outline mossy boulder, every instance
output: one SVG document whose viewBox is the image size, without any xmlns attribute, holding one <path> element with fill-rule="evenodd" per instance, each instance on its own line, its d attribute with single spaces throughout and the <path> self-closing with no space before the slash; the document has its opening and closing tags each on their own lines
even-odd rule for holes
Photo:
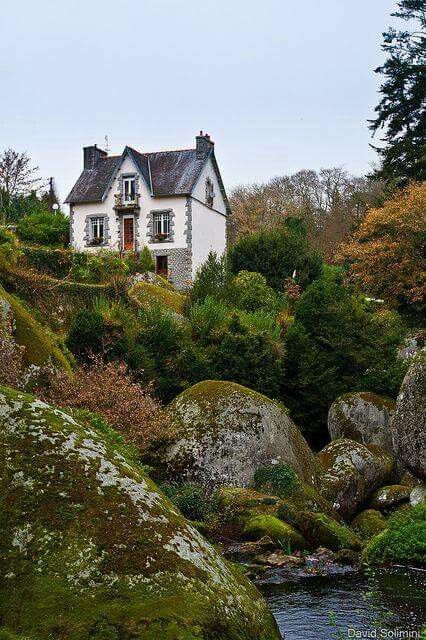
<svg viewBox="0 0 426 640">
<path fill-rule="evenodd" d="M 2 316 L 9 315 L 13 318 L 13 332 L 14 338 L 18 344 L 24 347 L 23 358 L 24 365 L 33 365 L 40 366 L 50 362 L 54 367 L 64 369 L 71 373 L 71 365 L 64 353 L 60 349 L 59 342 L 51 333 L 47 327 L 41 325 L 34 317 L 19 301 L 16 297 L 7 293 L 0 284 L 0 313 Z"/>
<path fill-rule="evenodd" d="M 300 511 L 292 505 L 286 504 L 279 508 L 277 515 L 284 521 L 290 524 L 301 533 L 313 548 L 324 547 L 334 551 L 342 549 L 351 549 L 358 550 L 362 546 L 359 538 L 349 527 L 342 523 L 338 522 L 324 513 L 304 511 Z"/>
<path fill-rule="evenodd" d="M 331 439 L 347 438 L 361 443 L 378 445 L 386 451 L 393 454 L 393 446 L 390 422 L 395 409 L 395 400 L 367 392 L 355 392 L 342 395 L 331 405 L 328 415 L 328 429 Z"/>
<path fill-rule="evenodd" d="M 403 485 L 390 485 L 379 488 L 371 497 L 369 503 L 369 508 L 378 510 L 385 513 L 389 513 L 402 503 L 408 503 L 410 498 L 411 488 Z"/>
<path fill-rule="evenodd" d="M 318 466 L 313 454 L 299 430 L 281 406 L 265 396 L 235 383 L 222 381 L 203 381 L 181 393 L 167 408 L 171 423 L 170 436 L 167 440 L 154 442 L 147 457 L 149 463 L 162 470 L 166 477 L 188 479 L 213 487 L 221 485 L 247 486 L 258 468 L 275 462 L 286 463 L 292 467 L 300 479 L 308 484 L 315 484 Z"/>
<path fill-rule="evenodd" d="M 280 637 L 276 625 L 261 596 L 239 571 L 228 565 L 171 504 L 126 452 L 107 435 L 80 423 L 69 414 L 26 395 L 0 387 L 0 528 L 2 535 L 0 562 L 0 620 L 11 632 L 43 640 L 54 638 L 86 640 L 113 638 L 195 640 L 218 638 L 225 640 L 268 640 Z"/>
<path fill-rule="evenodd" d="M 386 529 L 373 538 L 366 546 L 363 553 L 363 561 L 369 564 L 404 563 L 402 564 L 414 563 L 423 566 L 426 562 L 426 504 L 421 504 L 396 513 L 389 518 Z"/>
<path fill-rule="evenodd" d="M 257 515 L 249 519 L 244 528 L 244 536 L 250 540 L 259 540 L 266 536 L 278 545 L 285 549 L 289 547 L 292 551 L 305 549 L 308 545 L 306 541 L 292 526 L 272 515 L 267 515 Z"/>
<path fill-rule="evenodd" d="M 376 535 L 385 529 L 387 525 L 386 523 L 386 519 L 380 511 L 373 509 L 367 509 L 358 514 L 351 523 L 352 529 L 363 539 L 369 539 Z"/>
<path fill-rule="evenodd" d="M 400 484 L 403 485 L 408 486 L 413 488 L 419 485 L 422 485 L 422 479 L 418 478 L 408 471 L 406 471 L 403 475 L 400 481 Z"/>
<path fill-rule="evenodd" d="M 159 305 L 165 309 L 180 315 L 184 313 L 185 296 L 179 293 L 172 288 L 167 288 L 164 286 L 145 281 L 141 281 L 136 284 L 129 290 L 128 294 L 131 299 L 135 301 L 137 305 L 144 306 L 149 306 L 153 304 Z"/>
<path fill-rule="evenodd" d="M 397 400 L 396 410 L 391 423 L 394 448 L 408 469 L 417 477 L 426 478 L 426 449 L 425 445 L 426 439 L 426 349 L 423 349 L 414 359 L 404 378 Z"/>
<path fill-rule="evenodd" d="M 374 445 L 366 445 L 347 439 L 339 439 L 329 444 L 317 455 L 323 471 L 319 479 L 319 491 L 345 519 L 350 519 L 359 509 L 371 494 L 391 476 L 394 468 L 393 458 L 385 451 Z"/>
</svg>

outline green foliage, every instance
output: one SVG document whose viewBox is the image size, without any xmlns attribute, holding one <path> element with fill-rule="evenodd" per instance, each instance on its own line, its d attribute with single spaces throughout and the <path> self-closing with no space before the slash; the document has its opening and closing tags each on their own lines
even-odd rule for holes
<svg viewBox="0 0 426 640">
<path fill-rule="evenodd" d="M 127 272 L 131 275 L 139 273 L 145 273 L 149 271 L 154 271 L 155 267 L 154 261 L 151 253 L 147 246 L 144 246 L 140 253 L 132 252 L 126 253 L 124 257 L 124 261 L 127 267 Z"/>
<path fill-rule="evenodd" d="M 410 29 L 397 30 L 393 27 L 383 34 L 384 42 L 381 49 L 387 54 L 386 62 L 375 70 L 384 77 L 380 90 L 382 97 L 376 109 L 377 117 L 371 123 L 371 129 L 375 132 L 384 128 L 385 132 L 383 139 L 386 145 L 376 149 L 381 156 L 382 164 L 375 177 L 384 178 L 400 186 L 413 179 L 421 181 L 426 179 L 426 158 L 425 127 L 426 111 L 424 98 L 425 90 L 425 73 L 424 68 L 425 34 L 426 22 L 424 0 L 399 0 L 398 10 L 390 15 L 410 22 Z"/>
<path fill-rule="evenodd" d="M 6 228 L 7 227 L 0 226 L 0 265 L 10 265 L 16 263 L 20 255 L 20 250 L 19 243 L 18 239 L 13 232 Z"/>
<path fill-rule="evenodd" d="M 213 297 L 207 296 L 206 298 L 192 305 L 189 310 L 189 320 L 194 336 L 204 342 L 209 341 L 215 332 L 223 330 L 227 325 L 229 318 L 229 308 L 225 303 Z"/>
<path fill-rule="evenodd" d="M 106 331 L 105 323 L 103 317 L 99 312 L 86 309 L 81 309 L 76 315 L 70 328 L 66 342 L 67 346 L 74 355 L 80 360 L 86 360 L 92 355 L 98 354 L 102 352 L 104 344 L 104 338 Z"/>
<path fill-rule="evenodd" d="M 320 441 L 326 433 L 326 419 L 329 406 L 336 398 L 344 393 L 358 389 L 395 397 L 408 365 L 397 357 L 397 348 L 405 334 L 397 314 L 388 312 L 381 314 L 343 285 L 338 273 L 330 271 L 307 288 L 295 306 L 294 321 L 284 335 L 285 347 L 284 373 L 282 392 L 287 405 L 291 408 L 294 419 L 308 432 L 315 432 Z"/>
<path fill-rule="evenodd" d="M 276 464 L 266 465 L 256 470 L 251 485 L 255 490 L 285 498 L 292 494 L 300 488 L 300 484 L 297 475 L 290 465 L 281 463 Z"/>
<path fill-rule="evenodd" d="M 116 251 L 100 250 L 94 253 L 74 253 L 70 278 L 75 281 L 89 283 L 103 283 L 111 281 L 113 277 L 126 276 L 128 272 L 128 268 L 125 262 Z"/>
<path fill-rule="evenodd" d="M 35 269 L 41 273 L 45 273 L 57 278 L 62 279 L 66 277 L 72 269 L 74 253 L 71 249 L 47 247 L 32 245 L 22 245 L 22 250 L 26 264 L 30 267 Z"/>
<path fill-rule="evenodd" d="M 46 202 L 41 199 L 40 200 L 34 191 L 27 195 L 16 195 L 12 196 L 0 187 L 0 215 L 2 220 L 7 223 L 16 223 L 23 217 L 33 214 L 46 213 L 48 210 Z"/>
<path fill-rule="evenodd" d="M 203 489 L 200 485 L 190 482 L 181 484 L 165 484 L 160 487 L 163 492 L 179 509 L 186 518 L 197 521 L 203 521 L 210 512 L 211 508 L 210 503 L 207 498 Z"/>
<path fill-rule="evenodd" d="M 282 291 L 285 279 L 291 277 L 296 270 L 296 281 L 303 289 L 322 273 L 322 260 L 320 254 L 310 249 L 307 239 L 299 228 L 285 228 L 277 230 L 272 230 L 268 232 L 262 232 L 243 237 L 229 250 L 229 263 L 231 271 L 236 274 L 241 271 L 257 272 L 264 275 L 269 286 L 278 291 Z"/>
<path fill-rule="evenodd" d="M 262 309 L 270 310 L 277 308 L 278 304 L 277 296 L 274 290 L 268 286 L 265 276 L 256 272 L 240 271 L 236 277 L 232 281 L 231 286 L 232 298 L 234 305 L 245 311 L 250 312 Z"/>
<path fill-rule="evenodd" d="M 364 560 L 368 563 L 390 563 L 395 562 L 424 564 L 426 560 L 426 504 L 424 503 L 396 513 L 388 519 L 387 528 L 372 539 L 366 548 L 364 554 Z"/>
<path fill-rule="evenodd" d="M 64 215 L 61 211 L 51 212 L 46 210 L 28 214 L 18 220 L 17 227 L 17 236 L 24 242 L 45 245 L 63 245 L 68 243 L 69 239 L 69 218 Z"/>
<path fill-rule="evenodd" d="M 236 313 L 231 318 L 226 329 L 213 338 L 208 354 L 210 362 L 210 377 L 235 382 L 248 387 L 273 398 L 278 396 L 282 361 L 279 347 L 268 335 L 250 330 L 243 326 Z"/>
<path fill-rule="evenodd" d="M 226 256 L 218 257 L 216 253 L 210 252 L 206 260 L 197 271 L 189 296 L 189 307 L 198 302 L 202 302 L 208 297 L 223 300 L 227 298 L 228 285 L 230 276 L 228 272 Z"/>
<path fill-rule="evenodd" d="M 277 320 L 277 314 L 273 312 L 269 312 L 265 310 L 261 310 L 250 312 L 246 312 L 238 310 L 237 313 L 242 326 L 249 330 L 263 334 L 268 335 L 271 340 L 277 343 L 280 338 L 281 328 Z"/>
</svg>

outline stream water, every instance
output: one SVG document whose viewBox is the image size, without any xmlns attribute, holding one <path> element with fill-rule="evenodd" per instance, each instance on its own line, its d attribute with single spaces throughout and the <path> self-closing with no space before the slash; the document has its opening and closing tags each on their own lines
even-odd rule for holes
<svg viewBox="0 0 426 640">
<path fill-rule="evenodd" d="M 296 582 L 286 582 L 280 585 L 263 585 L 261 589 L 276 619 L 285 640 L 342 640 L 346 638 L 386 638 L 394 640 L 405 638 L 420 638 L 422 625 L 426 624 L 426 571 L 396 567 L 371 571 L 368 576 L 356 573 L 337 576 L 305 578 Z"/>
</svg>

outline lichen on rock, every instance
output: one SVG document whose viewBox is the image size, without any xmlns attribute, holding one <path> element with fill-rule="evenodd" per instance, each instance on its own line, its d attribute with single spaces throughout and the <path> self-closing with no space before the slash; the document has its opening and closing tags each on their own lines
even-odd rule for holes
<svg viewBox="0 0 426 640">
<path fill-rule="evenodd" d="M 422 349 L 414 359 L 404 378 L 397 400 L 396 411 L 392 419 L 391 424 L 394 448 L 409 470 L 416 476 L 420 478 L 426 478 L 426 449 L 425 445 L 426 439 L 426 349 Z"/>
<path fill-rule="evenodd" d="M 165 475 L 174 478 L 189 479 L 213 487 L 221 485 L 247 486 L 257 468 L 274 463 L 286 463 L 292 467 L 302 481 L 315 485 L 318 466 L 314 456 L 299 430 L 289 417 L 283 407 L 265 396 L 235 383 L 222 381 L 203 381 L 183 392 L 169 405 L 168 410 L 172 425 L 170 439 L 152 444 L 147 461 L 164 470 Z"/>
<path fill-rule="evenodd" d="M 172 637 L 178 640 L 202 640 L 215 637 L 225 640 L 268 640 L 280 637 L 275 622 L 257 590 L 236 570 L 227 564 L 161 493 L 139 466 L 126 456 L 108 436 L 83 425 L 66 412 L 48 405 L 30 396 L 0 387 L 0 476 L 2 551 L 0 558 L 0 620 L 12 632 L 45 640 L 55 637 L 84 640 L 106 637 L 100 629 L 107 629 L 112 638 L 131 637 L 137 640 L 154 640 Z"/>
<path fill-rule="evenodd" d="M 365 444 L 374 444 L 379 446 L 390 453 L 393 453 L 392 435 L 390 428 L 390 422 L 395 410 L 395 401 L 369 392 L 353 392 L 342 395 L 334 401 L 329 410 L 328 417 L 328 429 L 331 439 L 346 438 Z"/>
</svg>

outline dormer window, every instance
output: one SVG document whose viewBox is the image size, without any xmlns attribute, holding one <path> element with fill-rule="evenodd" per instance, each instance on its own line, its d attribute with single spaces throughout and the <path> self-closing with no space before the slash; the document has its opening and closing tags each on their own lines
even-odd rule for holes
<svg viewBox="0 0 426 640">
<path fill-rule="evenodd" d="M 213 183 L 210 178 L 207 178 L 206 183 L 206 202 L 207 206 L 212 207 L 213 207 L 214 197 L 214 188 Z"/>
<path fill-rule="evenodd" d="M 124 176 L 123 179 L 123 203 L 135 202 L 136 191 L 135 176 Z"/>
</svg>

